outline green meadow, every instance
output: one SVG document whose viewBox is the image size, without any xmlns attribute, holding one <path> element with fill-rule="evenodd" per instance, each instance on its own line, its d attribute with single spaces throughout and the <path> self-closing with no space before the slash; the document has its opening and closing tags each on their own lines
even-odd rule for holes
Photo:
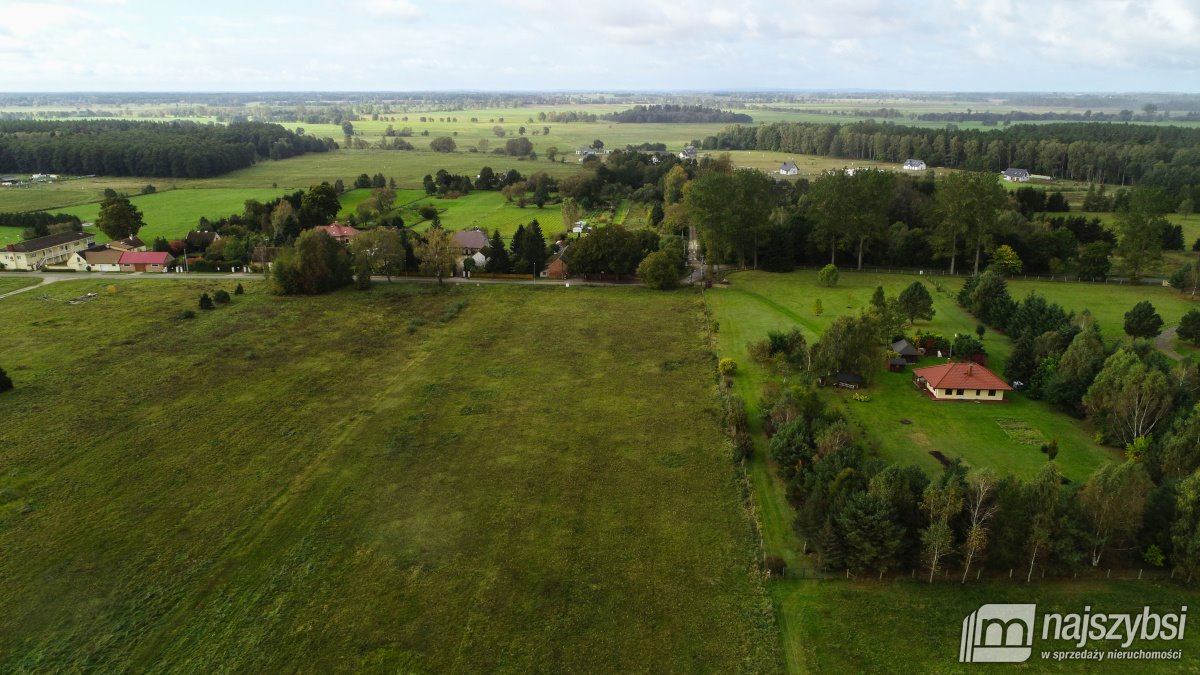
<svg viewBox="0 0 1200 675">
<path fill-rule="evenodd" d="M 700 302 L 693 292 L 666 294 L 637 289 L 379 284 L 369 292 L 347 290 L 320 297 L 271 297 L 256 280 L 229 305 L 182 320 L 201 292 L 232 289 L 232 281 L 104 279 L 56 282 L 42 298 L 27 293 L 0 300 L 0 325 L 7 327 L 3 366 L 17 383 L 4 397 L 5 422 L 0 434 L 0 671 L 375 672 L 517 671 L 774 672 L 782 665 L 770 600 L 758 575 L 751 530 L 727 444 L 716 419 L 712 357 L 703 346 Z M 553 357 L 529 346 L 554 335 Z M 100 296 L 80 306 L 64 302 L 91 290 Z"/>
<path fill-rule="evenodd" d="M 42 278 L 30 276 L 28 277 L 0 277 L 0 295 L 2 295 L 25 288 L 29 286 L 36 285 L 42 282 Z"/>
</svg>

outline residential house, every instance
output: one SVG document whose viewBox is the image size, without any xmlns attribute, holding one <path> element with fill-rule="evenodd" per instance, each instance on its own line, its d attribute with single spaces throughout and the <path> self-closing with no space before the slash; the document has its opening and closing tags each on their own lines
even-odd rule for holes
<svg viewBox="0 0 1200 675">
<path fill-rule="evenodd" d="M 684 147 L 680 153 L 678 154 L 678 158 L 682 160 L 697 159 L 697 152 L 695 146 L 689 145 Z"/>
<path fill-rule="evenodd" d="M 350 239 L 358 235 L 361 232 L 352 226 L 337 222 L 326 225 L 313 227 L 317 230 L 325 231 L 331 238 L 342 243 L 348 243 Z"/>
<path fill-rule="evenodd" d="M 908 363 L 916 363 L 922 355 L 922 352 L 911 344 L 907 339 L 902 339 L 891 344 L 891 350 L 896 353 Z"/>
<path fill-rule="evenodd" d="M 798 166 L 792 161 L 781 163 L 779 170 L 779 174 L 787 176 L 793 176 L 798 174 L 799 172 Z"/>
<path fill-rule="evenodd" d="M 166 252 L 127 251 L 122 253 L 119 263 L 122 272 L 166 272 L 173 258 L 170 253 Z"/>
<path fill-rule="evenodd" d="M 75 252 L 84 250 L 94 245 L 96 235 L 70 231 L 31 239 L 15 244 L 7 244 L 0 253 L 0 265 L 9 270 L 37 270 L 49 265 L 65 264 Z"/>
<path fill-rule="evenodd" d="M 569 278 L 569 271 L 568 262 L 566 258 L 567 248 L 565 248 L 552 258 L 551 258 L 546 267 L 541 274 L 542 278 L 561 279 L 565 279 Z"/>
<path fill-rule="evenodd" d="M 488 246 L 488 238 L 485 232 L 479 229 L 471 229 L 467 230 L 456 231 L 452 233 L 455 245 L 461 248 L 463 256 L 470 256 L 481 251 Z"/>
<path fill-rule="evenodd" d="M 1009 168 L 1002 173 L 1004 180 L 1011 182 L 1028 182 L 1030 178 L 1030 173 L 1027 169 Z"/>
<path fill-rule="evenodd" d="M 935 366 L 913 369 L 913 380 L 915 385 L 935 400 L 999 401 L 1004 401 L 1004 392 L 1014 390 L 1009 384 L 984 366 L 973 362 L 953 362 Z"/>
<path fill-rule="evenodd" d="M 67 267 L 79 271 L 112 272 L 120 271 L 119 261 L 125 251 L 105 245 L 98 245 L 82 251 L 75 252 L 66 262 Z"/>
<path fill-rule="evenodd" d="M 922 160 L 916 159 L 907 159 L 902 166 L 902 170 L 911 171 L 923 171 L 927 169 L 926 163 Z"/>
<path fill-rule="evenodd" d="M 121 240 L 112 241 L 108 243 L 108 247 L 122 251 L 146 251 L 146 244 L 138 236 L 132 236 Z"/>
</svg>

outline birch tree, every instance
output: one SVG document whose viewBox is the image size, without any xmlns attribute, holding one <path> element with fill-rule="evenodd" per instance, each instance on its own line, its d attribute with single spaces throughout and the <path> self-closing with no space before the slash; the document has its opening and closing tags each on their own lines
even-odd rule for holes
<svg viewBox="0 0 1200 675">
<path fill-rule="evenodd" d="M 1141 525 L 1147 499 L 1153 485 L 1142 463 L 1126 463 L 1119 464 L 1108 463 L 1101 466 L 1091 475 L 1080 493 L 1080 502 L 1092 536 L 1091 564 L 1094 568 L 1099 565 L 1103 554 L 1109 545 L 1134 540 Z"/>
<path fill-rule="evenodd" d="M 989 531 L 987 525 L 998 509 L 995 502 L 996 480 L 994 473 L 984 468 L 968 478 L 966 494 L 966 514 L 968 523 L 962 549 L 964 568 L 962 581 L 964 584 L 972 564 L 975 560 L 983 555 L 987 548 Z"/>
</svg>

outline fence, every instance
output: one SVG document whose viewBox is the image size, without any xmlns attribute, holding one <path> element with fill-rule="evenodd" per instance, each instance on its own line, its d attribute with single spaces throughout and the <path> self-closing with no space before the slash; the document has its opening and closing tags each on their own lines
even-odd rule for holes
<svg viewBox="0 0 1200 675">
<path fill-rule="evenodd" d="M 1136 281 L 1122 277 L 1107 277 L 1103 279 L 1088 278 L 1064 275 L 1054 275 L 1021 275 L 1008 277 L 1012 280 L 1026 280 L 1071 283 L 1088 283 L 1102 285 L 1133 285 L 1162 286 L 1168 283 L 1166 279 L 1155 277 L 1142 278 Z M 861 270 L 855 269 L 839 269 L 840 274 L 867 273 L 913 275 L 935 277 L 967 278 L 970 274 L 958 272 L 952 274 L 946 270 L 909 268 L 865 267 Z M 797 266 L 795 270 L 810 271 L 819 271 L 822 266 Z M 736 268 L 732 268 L 727 273 L 744 270 Z"/>
<path fill-rule="evenodd" d="M 1083 581 L 1106 581 L 1187 582 L 1186 575 L 1177 574 L 1174 570 L 1139 568 L 1086 568 L 1070 573 L 1049 573 L 1043 568 L 1035 567 L 1030 578 L 1028 567 L 1022 568 L 996 569 L 975 567 L 966 576 L 965 583 L 1004 583 L 1024 584 L 1028 581 L 1055 583 Z M 930 583 L 929 570 L 914 569 L 891 571 L 881 574 L 869 572 L 856 573 L 845 569 L 822 570 L 810 565 L 799 567 L 788 567 L 781 578 L 835 581 L 876 582 L 881 583 L 912 582 Z M 933 575 L 932 583 L 964 583 L 963 570 L 946 568 Z"/>
</svg>

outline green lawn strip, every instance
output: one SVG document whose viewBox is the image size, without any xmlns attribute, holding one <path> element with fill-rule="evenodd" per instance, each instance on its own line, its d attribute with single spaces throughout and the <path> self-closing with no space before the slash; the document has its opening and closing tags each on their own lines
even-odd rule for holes
<svg viewBox="0 0 1200 675">
<path fill-rule="evenodd" d="M 31 286 L 37 285 L 41 283 L 43 278 L 31 275 L 27 277 L 0 277 L 0 295 L 2 295 Z"/>
</svg>

